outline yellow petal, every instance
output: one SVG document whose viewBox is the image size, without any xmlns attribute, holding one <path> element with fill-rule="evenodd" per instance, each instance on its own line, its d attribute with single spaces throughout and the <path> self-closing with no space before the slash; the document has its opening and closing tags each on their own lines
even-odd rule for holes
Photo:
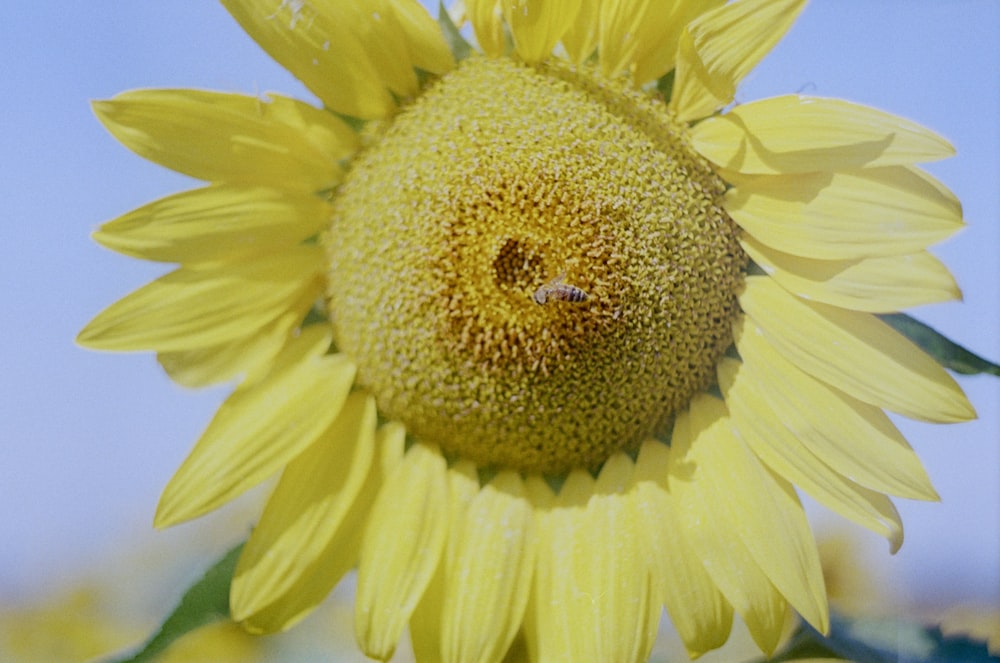
<svg viewBox="0 0 1000 663">
<path fill-rule="evenodd" d="M 890 500 L 884 495 L 862 487 L 833 470 L 811 451 L 807 441 L 799 438 L 785 425 L 763 396 L 764 391 L 773 387 L 772 383 L 763 384 L 747 364 L 725 358 L 719 365 L 719 384 L 729 410 L 734 429 L 760 459 L 772 469 L 807 492 L 823 504 L 847 518 L 889 539 L 892 553 L 898 550 L 902 543 L 903 532 L 898 513 Z M 860 448 L 864 442 L 849 440 Z M 810 404 L 814 408 L 820 408 L 821 404 Z"/>
<path fill-rule="evenodd" d="M 415 657 L 420 661 L 442 661 L 444 656 L 442 647 L 443 629 L 443 615 L 448 589 L 448 581 L 458 550 L 462 543 L 458 536 L 449 536 L 444 553 L 432 579 L 414 611 L 409 623 L 410 634 Z M 469 460 L 461 460 L 448 468 L 448 532 L 456 532 L 465 520 L 465 515 L 470 505 L 480 492 L 480 485 L 476 465 Z"/>
<path fill-rule="evenodd" d="M 390 421 L 380 427 L 378 433 L 378 444 L 379 452 L 378 456 L 379 468 L 378 474 L 380 483 L 388 479 L 401 463 L 404 457 L 406 434 L 405 426 L 400 422 Z"/>
<path fill-rule="evenodd" d="M 454 66 L 454 59 L 437 23 L 417 0 L 390 0 L 390 4 L 404 33 L 409 59 L 415 67 L 427 72 L 441 75 L 451 70 Z"/>
<path fill-rule="evenodd" d="M 630 483 L 632 462 L 621 455 L 610 460 L 596 483 L 585 471 L 570 473 L 551 509 L 547 510 L 536 529 L 539 533 L 538 561 L 528 637 L 529 647 L 534 648 L 532 660 L 605 661 L 646 661 L 658 614 L 656 597 L 637 532 L 637 515 L 630 498 L 623 493 Z"/>
<path fill-rule="evenodd" d="M 194 388 L 207 386 L 237 378 L 253 382 L 269 373 L 276 356 L 288 341 L 292 331 L 302 320 L 310 306 L 322 295 L 322 284 L 317 281 L 314 289 L 305 291 L 302 297 L 272 323 L 230 342 L 193 350 L 158 353 L 157 360 L 172 380 L 184 386 Z"/>
<path fill-rule="evenodd" d="M 681 528 L 678 534 L 684 538 L 702 561 L 704 567 L 727 600 L 742 617 L 755 641 L 764 652 L 772 652 L 778 644 L 788 605 L 758 565 L 732 520 L 726 504 L 736 498 L 728 492 L 720 496 L 709 464 L 701 459 L 701 448 L 720 444 L 733 446 L 726 421 L 721 418 L 706 430 L 701 430 L 692 424 L 690 413 L 686 411 L 677 416 L 673 429 L 668 479 L 668 486 Z"/>
<path fill-rule="evenodd" d="M 501 6 L 505 20 L 510 29 L 518 56 L 528 62 L 537 62 L 549 56 L 555 46 L 573 23 L 581 4 L 581 0 L 548 0 L 544 3 L 533 0 L 501 0 Z"/>
<path fill-rule="evenodd" d="M 902 435 L 879 408 L 860 401 L 807 375 L 775 350 L 752 322 L 745 318 L 734 329 L 737 346 L 744 360 L 745 378 L 768 404 L 777 419 L 792 436 L 810 449 L 819 459 L 844 476 L 872 490 L 914 499 L 937 500 L 937 496 L 919 459 Z"/>
<path fill-rule="evenodd" d="M 272 188 L 240 185 L 218 185 L 184 192 L 155 201 L 104 224 L 92 234 L 95 241 L 117 252 L 142 259 L 168 262 L 189 263 L 240 258 L 291 247 L 318 233 L 328 225 L 331 212 L 327 202 L 312 194 Z"/>
<path fill-rule="evenodd" d="M 365 42 L 357 36 L 365 27 L 356 17 L 352 3 L 347 0 L 334 0 L 318 3 L 292 2 L 274 2 L 266 0 L 223 0 L 223 5 L 251 37 L 276 61 L 291 72 L 322 101 L 325 106 L 339 113 L 359 118 L 370 119 L 386 117 L 396 108 L 374 56 L 385 44 Z"/>
<path fill-rule="evenodd" d="M 458 663 L 469 661 L 500 662 L 521 626 L 530 590 L 535 556 L 532 509 L 524 494 L 524 487 L 520 476 L 512 472 L 502 472 L 480 491 L 469 505 L 450 539 L 456 543 L 455 555 L 448 563 L 443 618 L 442 661 Z"/>
<path fill-rule="evenodd" d="M 608 77 L 615 77 L 624 71 L 628 71 L 633 63 L 640 44 L 640 31 L 642 26 L 654 20 L 661 25 L 669 12 L 670 7 L 648 0 L 605 0 L 599 6 L 599 59 L 601 72 Z"/>
<path fill-rule="evenodd" d="M 362 45 L 384 84 L 398 97 L 411 97 L 418 92 L 418 82 L 410 58 L 406 34 L 393 7 L 393 0 L 367 0 L 363 3 L 349 0 L 335 0 L 328 3 L 330 18 L 349 27 L 351 33 Z"/>
<path fill-rule="evenodd" d="M 632 73 L 633 80 L 639 85 L 662 76 L 672 69 L 676 63 L 680 39 L 684 29 L 692 20 L 705 13 L 725 4 L 725 0 L 673 0 L 667 3 L 650 3 L 656 15 L 649 20 L 637 26 L 637 47 L 633 56 Z"/>
<path fill-rule="evenodd" d="M 740 105 L 723 115 L 709 118 L 691 128 L 692 143 L 696 150 L 711 161 L 727 169 L 747 174 L 772 174 L 840 170 L 911 164 L 945 158 L 954 155 L 954 148 L 940 136 L 917 124 L 882 111 L 841 100 L 795 95 L 786 95 Z"/>
<path fill-rule="evenodd" d="M 494 57 L 504 54 L 506 47 L 503 18 L 503 12 L 501 8 L 501 0 L 465 0 L 466 11 L 473 27 L 478 45 L 486 55 Z"/>
<path fill-rule="evenodd" d="M 941 422 L 965 421 L 975 417 L 975 411 L 958 385 L 939 364 L 906 338 L 872 315 L 802 300 L 793 296 L 765 276 L 747 277 L 745 290 L 739 297 L 740 305 L 774 347 L 800 369 L 857 399 L 919 420 Z"/>
<path fill-rule="evenodd" d="M 810 258 L 844 260 L 914 253 L 950 236 L 963 226 L 961 205 L 951 192 L 927 174 L 913 167 L 894 166 L 836 173 L 815 173 L 769 176 L 726 176 L 735 186 L 726 193 L 725 206 L 732 218 L 758 241 L 781 251 Z"/>
<path fill-rule="evenodd" d="M 275 363 L 276 370 L 260 382 L 237 390 L 224 402 L 190 454 L 167 485 L 160 500 L 155 520 L 156 527 L 169 526 L 201 515 L 221 505 L 275 473 L 322 434 L 339 413 L 354 379 L 355 367 L 344 355 L 322 355 L 330 344 L 330 330 L 319 325 L 307 329 L 283 351 Z"/>
<path fill-rule="evenodd" d="M 602 73 L 610 78 L 617 76 L 624 71 L 631 73 L 630 69 L 635 63 L 636 54 L 643 42 L 653 30 L 649 26 L 654 23 L 658 28 L 663 26 L 668 18 L 672 7 L 664 3 L 647 0 L 607 0 L 601 3 L 598 24 L 600 28 L 598 44 L 598 51 Z M 676 24 L 677 33 L 685 26 Z"/>
<path fill-rule="evenodd" d="M 161 89 L 157 90 L 137 90 L 120 94 L 110 100 L 95 102 L 93 108 L 101 122 L 124 145 L 141 156 L 166 167 L 202 180 L 261 185 L 308 191 L 327 189 L 341 181 L 342 171 L 336 162 L 354 152 L 359 139 L 344 123 L 331 114 L 299 101 L 274 94 L 260 97 L 206 91 Z"/>
<path fill-rule="evenodd" d="M 591 613 L 596 621 L 595 628 L 597 657 L 590 660 L 605 660 L 646 662 L 651 652 L 659 620 L 661 601 L 655 590 L 650 569 L 646 566 L 644 549 L 639 532 L 639 511 L 636 495 L 631 491 L 634 462 L 624 454 L 619 453 L 607 459 L 595 483 L 595 495 L 588 504 L 582 543 L 588 542 L 592 549 L 588 552 L 584 546 L 577 546 L 577 552 L 584 554 L 576 558 L 576 574 L 583 586 L 589 585 L 591 595 L 597 598 Z"/>
<path fill-rule="evenodd" d="M 576 659 L 571 656 L 578 626 L 581 633 L 590 625 L 590 620 L 578 625 L 574 621 L 579 604 L 589 609 L 591 596 L 579 589 L 572 572 L 575 542 L 580 538 L 579 531 L 583 526 L 587 502 L 593 493 L 593 479 L 584 471 L 574 471 L 567 478 L 560 490 L 559 495 L 552 498 L 543 482 L 529 482 L 528 486 L 536 505 L 537 552 L 531 603 L 526 621 L 526 633 L 532 660 L 542 661 L 575 660 L 598 660 L 592 656 Z"/>
<path fill-rule="evenodd" d="M 740 0 L 723 6 L 702 15 L 687 25 L 680 39 L 675 84 L 670 106 L 682 120 L 688 121 L 707 116 L 733 100 L 738 84 L 780 40 L 795 20 L 805 4 L 805 0 Z"/>
<path fill-rule="evenodd" d="M 382 660 L 391 658 L 403 630 L 438 566 L 447 534 L 448 502 L 446 464 L 438 449 L 418 442 L 409 449 L 403 462 L 386 482 L 372 510 L 361 551 L 355 609 L 355 636 L 365 655 Z"/>
<path fill-rule="evenodd" d="M 330 542 L 343 535 L 342 524 L 356 508 L 356 499 L 371 476 L 375 451 L 376 408 L 373 399 L 360 391 L 347 398 L 339 415 L 326 431 L 286 467 L 260 518 L 242 552 L 234 574 L 231 592 L 231 611 L 235 620 L 245 622 L 255 633 L 272 632 L 289 627 L 322 601 L 336 583 L 353 565 L 354 559 L 332 559 L 329 554 Z"/>
<path fill-rule="evenodd" d="M 677 536 L 682 528 L 674 509 L 667 486 L 667 475 L 670 450 L 667 445 L 654 440 L 642 444 L 636 463 L 635 476 L 639 534 L 657 586 L 674 625 L 692 659 L 723 645 L 730 634 L 733 612 L 731 605 L 725 600 L 703 566 L 699 557 L 682 536 Z"/>
<path fill-rule="evenodd" d="M 743 237 L 740 243 L 754 262 L 784 288 L 803 298 L 854 310 L 877 313 L 893 312 L 914 306 L 962 298 L 961 293 L 954 279 L 946 267 L 928 252 L 853 260 L 819 260 L 804 258 L 781 252 L 763 245 L 750 237 Z"/>
<path fill-rule="evenodd" d="M 380 463 L 380 457 L 391 444 L 386 444 L 391 435 L 385 435 L 387 426 L 376 431 L 375 454 L 368 477 L 362 480 L 362 484 L 348 511 L 339 522 L 335 532 L 331 535 L 325 549 L 317 554 L 312 564 L 298 572 L 298 579 L 287 591 L 284 596 L 244 619 L 241 624 L 248 632 L 261 634 L 270 633 L 289 628 L 312 610 L 317 602 L 325 598 L 327 588 L 333 587 L 346 572 L 357 565 L 362 538 L 371 507 L 382 485 L 377 467 Z"/>
<path fill-rule="evenodd" d="M 565 656 L 568 651 L 568 633 L 562 627 L 558 634 L 551 627 L 557 623 L 561 627 L 565 626 L 565 622 L 557 622 L 546 612 L 549 608 L 549 597 L 553 591 L 553 584 L 550 578 L 544 578 L 540 576 L 558 568 L 557 562 L 565 558 L 566 548 L 554 548 L 556 538 L 552 534 L 553 527 L 576 527 L 575 522 L 583 512 L 592 487 L 592 480 L 589 476 L 568 478 L 571 493 L 576 496 L 571 503 L 571 495 L 560 488 L 561 507 L 557 507 L 557 497 L 551 485 L 539 475 L 531 475 L 525 478 L 526 492 L 534 510 L 534 530 L 536 534 L 536 568 L 534 573 L 532 589 L 525 615 L 522 633 L 528 653 L 527 660 L 537 661 L 547 660 L 544 655 L 560 652 Z"/>
<path fill-rule="evenodd" d="M 693 472 L 689 483 L 703 496 L 717 518 L 740 538 L 752 558 L 770 581 L 807 622 L 824 633 L 829 629 L 827 600 L 818 553 L 804 511 L 792 486 L 763 467 L 741 439 L 733 435 L 729 415 L 723 402 L 705 393 L 693 399 L 686 414 L 687 442 L 675 447 L 678 459 L 670 480 L 671 489 L 683 481 L 675 482 L 676 470 Z"/>
<path fill-rule="evenodd" d="M 318 246 L 298 247 L 242 262 L 180 268 L 136 290 L 99 313 L 80 333 L 77 340 L 80 344 L 94 349 L 128 351 L 152 349 L 163 352 L 201 348 L 243 337 L 249 332 L 265 327 L 281 315 L 308 290 L 313 290 L 324 265 L 324 253 Z"/>
<path fill-rule="evenodd" d="M 561 42 L 570 60 L 576 64 L 581 64 L 590 57 L 596 47 L 598 42 L 599 14 L 604 3 L 600 0 L 581 0 L 579 10 L 573 23 L 563 35 Z"/>
</svg>

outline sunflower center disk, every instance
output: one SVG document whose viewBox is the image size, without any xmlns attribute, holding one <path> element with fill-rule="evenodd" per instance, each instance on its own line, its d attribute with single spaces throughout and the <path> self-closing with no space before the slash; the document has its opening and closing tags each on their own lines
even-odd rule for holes
<svg viewBox="0 0 1000 663">
<path fill-rule="evenodd" d="M 330 262 L 329 305 L 339 347 L 358 362 L 358 382 L 372 392 L 385 416 L 400 420 L 419 438 L 438 443 L 448 455 L 471 459 L 481 465 L 555 474 L 577 467 L 596 467 L 614 451 L 631 448 L 667 427 L 674 413 L 713 381 L 715 363 L 731 342 L 730 326 L 746 260 L 736 240 L 736 228 L 721 207 L 722 181 L 684 143 L 683 127 L 672 120 L 662 104 L 628 88 L 560 65 L 527 66 L 505 59 L 471 58 L 435 84 L 396 117 L 358 158 L 336 196 L 334 219 L 326 241 Z"/>
</svg>

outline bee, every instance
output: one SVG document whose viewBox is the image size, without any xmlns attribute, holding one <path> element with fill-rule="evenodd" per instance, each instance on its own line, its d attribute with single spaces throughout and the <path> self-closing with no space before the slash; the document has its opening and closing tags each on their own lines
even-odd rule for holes
<svg viewBox="0 0 1000 663">
<path fill-rule="evenodd" d="M 539 287 L 533 294 L 533 299 L 538 305 L 543 305 L 550 301 L 557 301 L 573 303 L 581 303 L 589 298 L 587 293 L 578 287 L 565 283 L 564 279 L 567 274 L 563 273 Z"/>
</svg>

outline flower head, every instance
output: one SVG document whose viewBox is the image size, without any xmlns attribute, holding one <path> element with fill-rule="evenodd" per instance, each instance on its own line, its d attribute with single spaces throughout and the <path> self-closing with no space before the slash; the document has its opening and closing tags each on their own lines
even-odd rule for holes
<svg viewBox="0 0 1000 663">
<path fill-rule="evenodd" d="M 795 486 L 899 547 L 903 529 L 889 496 L 937 498 L 919 460 L 883 411 L 940 423 L 975 416 L 960 389 L 939 365 L 873 315 L 960 296 L 948 270 L 925 250 L 961 227 L 961 209 L 949 191 L 913 164 L 951 155 L 947 142 L 911 122 L 840 100 L 790 95 L 730 107 L 737 84 L 789 29 L 802 0 L 645 3 L 634 0 L 469 0 L 452 13 L 472 24 L 480 51 L 470 51 L 446 14 L 438 25 L 412 0 L 305 2 L 223 2 L 246 31 L 316 94 L 323 108 L 273 94 L 263 98 L 188 90 L 138 90 L 95 105 L 99 117 L 117 138 L 141 155 L 210 184 L 144 206 L 101 227 L 95 239 L 128 255 L 181 266 L 102 312 L 79 336 L 84 345 L 113 350 L 154 349 L 171 378 L 191 387 L 236 379 L 238 384 L 164 492 L 155 521 L 163 527 L 202 515 L 280 471 L 281 476 L 236 567 L 231 598 L 233 616 L 254 632 L 283 630 L 309 612 L 349 570 L 357 566 L 356 637 L 367 655 L 387 660 L 408 624 L 419 660 L 499 661 L 511 647 L 522 647 L 532 660 L 645 660 L 665 605 L 690 653 L 700 654 L 725 642 L 736 611 L 763 651 L 773 651 L 790 608 L 821 631 L 829 626 L 822 572 Z"/>
</svg>

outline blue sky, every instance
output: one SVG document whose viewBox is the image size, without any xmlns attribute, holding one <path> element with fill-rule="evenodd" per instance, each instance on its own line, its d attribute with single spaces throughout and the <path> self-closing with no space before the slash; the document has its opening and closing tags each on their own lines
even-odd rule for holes
<svg viewBox="0 0 1000 663">
<path fill-rule="evenodd" d="M 101 250 L 87 235 L 96 225 L 153 199 L 191 186 L 195 183 L 134 156 L 107 135 L 90 112 L 89 102 L 135 87 L 196 87 L 251 93 L 278 91 L 311 98 L 294 79 L 268 59 L 217 4 L 198 0 L 92 1 L 79 3 L 16 3 L 0 25 L 0 56 L 7 99 L 0 111 L 0 173 L 6 208 L 0 269 L 3 323 L 0 347 L 0 439 L 5 453 L 0 472 L 0 606 L 107 558 L 108 551 L 132 541 L 169 541 L 176 533 L 152 533 L 151 522 L 158 495 L 227 391 L 223 388 L 191 393 L 168 382 L 150 354 L 110 355 L 74 347 L 74 334 L 105 305 L 167 270 Z M 922 308 L 915 314 L 977 352 L 1000 358 L 1000 79 L 1000 4 L 993 0 L 813 0 L 787 38 L 751 76 L 737 97 L 742 102 L 789 91 L 839 97 L 889 110 L 935 129 L 956 144 L 958 157 L 926 166 L 963 200 L 968 228 L 933 250 L 954 270 L 966 301 Z M 925 462 L 943 503 L 899 502 L 908 534 L 902 551 L 890 559 L 883 541 L 852 528 L 904 601 L 1000 598 L 1000 380 L 978 377 L 960 381 L 982 416 L 976 423 L 947 427 L 899 423 Z"/>
</svg>

